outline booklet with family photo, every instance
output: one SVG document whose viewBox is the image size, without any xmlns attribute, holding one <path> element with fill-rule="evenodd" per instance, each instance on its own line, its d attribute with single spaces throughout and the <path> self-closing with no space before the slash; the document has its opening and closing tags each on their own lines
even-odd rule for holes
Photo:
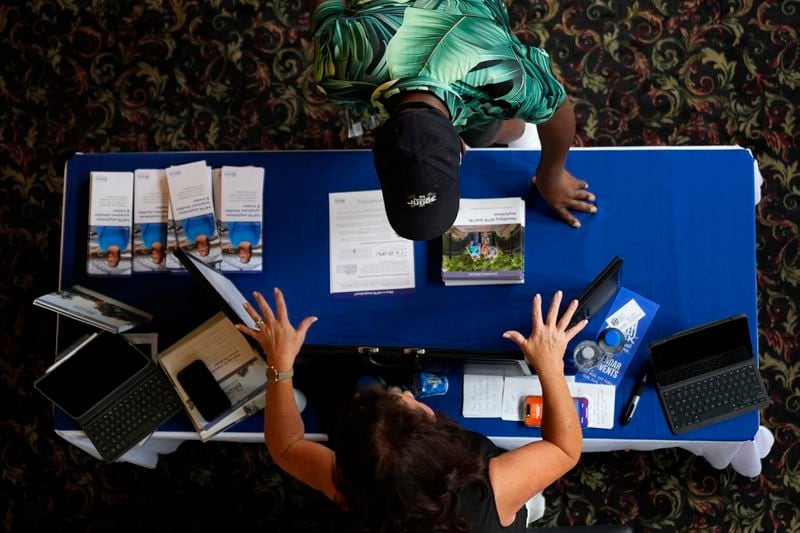
<svg viewBox="0 0 800 533">
<path fill-rule="evenodd" d="M 264 168 L 251 166 L 242 167 L 224 166 L 219 171 L 219 182 L 217 188 L 218 207 L 222 255 L 220 270 L 228 272 L 262 272 L 262 207 L 264 180 Z"/>
<path fill-rule="evenodd" d="M 35 299 L 33 304 L 109 332 L 116 333 L 121 333 L 152 320 L 152 315 L 107 296 L 88 289 L 79 285 L 75 285 L 69 288 L 44 295 Z"/>
<path fill-rule="evenodd" d="M 130 275 L 132 271 L 131 250 L 131 232 L 133 207 L 134 181 L 132 172 L 104 172 L 92 171 L 90 175 L 88 243 L 87 262 L 87 274 L 100 276 L 117 275 Z"/>
<path fill-rule="evenodd" d="M 442 237 L 442 278 L 445 285 L 479 285 L 524 283 L 525 204 L 523 198 L 461 199 L 458 215 L 453 225 Z"/>
<path fill-rule="evenodd" d="M 169 193 L 165 169 L 137 169 L 134 174 L 133 250 L 133 272 L 163 272 L 167 270 L 167 232 L 169 213 Z"/>
<path fill-rule="evenodd" d="M 211 170 L 204 160 L 191 163 L 168 167 L 166 171 L 171 208 L 174 217 L 177 246 L 207 264 L 214 264 L 220 262 L 220 249 L 216 218 L 214 213 L 213 192 Z"/>
<path fill-rule="evenodd" d="M 159 363 L 171 380 L 200 439 L 205 441 L 239 421 L 263 409 L 267 382 L 265 361 L 223 313 L 219 312 L 163 352 L 158 357 Z"/>
</svg>

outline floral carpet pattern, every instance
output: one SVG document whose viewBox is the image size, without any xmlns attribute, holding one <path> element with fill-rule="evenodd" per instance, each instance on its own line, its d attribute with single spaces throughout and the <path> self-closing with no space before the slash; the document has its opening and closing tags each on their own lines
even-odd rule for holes
<svg viewBox="0 0 800 533">
<path fill-rule="evenodd" d="M 31 307 L 32 298 L 56 288 L 63 167 L 75 151 L 324 149 L 369 145 L 370 139 L 345 140 L 342 113 L 316 89 L 310 75 L 312 51 L 308 0 L 125 2 L 120 1 L 28 0 L 0 4 L 0 416 L 0 531 L 341 531 L 343 522 L 333 505 L 278 471 L 261 445 L 187 443 L 152 470 L 123 464 L 105 465 L 66 444 L 53 433 L 50 407 L 31 385 L 53 357 L 51 314 Z M 800 166 L 800 0 L 649 0 L 537 1 L 515 0 L 508 4 L 513 31 L 524 41 L 547 49 L 575 104 L 578 124 L 577 144 L 586 146 L 739 144 L 753 150 L 765 179 L 762 200 L 755 213 L 757 228 L 760 362 L 772 402 L 761 418 L 777 439 L 759 477 L 748 479 L 729 469 L 717 471 L 704 460 L 679 449 L 585 455 L 577 468 L 546 491 L 548 506 L 540 525 L 627 522 L 645 531 L 800 531 Z"/>
</svg>

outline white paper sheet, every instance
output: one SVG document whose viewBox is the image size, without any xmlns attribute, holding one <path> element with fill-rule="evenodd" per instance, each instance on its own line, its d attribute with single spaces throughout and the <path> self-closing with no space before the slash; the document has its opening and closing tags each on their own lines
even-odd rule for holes
<svg viewBox="0 0 800 533">
<path fill-rule="evenodd" d="M 381 190 L 329 193 L 330 255 L 330 290 L 331 294 L 342 293 L 356 296 L 387 294 L 412 291 L 415 285 L 413 247 L 413 241 L 401 238 L 392 229 L 386 216 Z"/>
<path fill-rule="evenodd" d="M 463 379 L 463 394 L 462 415 L 466 418 L 497 418 L 501 416 L 501 411 L 503 395 L 504 379 L 503 375 L 486 375 L 464 374 Z"/>
<path fill-rule="evenodd" d="M 588 427 L 606 429 L 612 429 L 614 425 L 615 391 L 614 386 L 585 383 L 577 383 L 572 379 L 568 379 L 567 383 L 572 397 L 582 397 L 587 398 L 588 402 L 587 416 L 588 420 Z M 511 421 L 522 421 L 524 417 L 524 397 L 530 395 L 542 395 L 541 385 L 537 376 L 529 377 L 507 377 L 504 382 L 502 404 L 501 419 Z"/>
</svg>

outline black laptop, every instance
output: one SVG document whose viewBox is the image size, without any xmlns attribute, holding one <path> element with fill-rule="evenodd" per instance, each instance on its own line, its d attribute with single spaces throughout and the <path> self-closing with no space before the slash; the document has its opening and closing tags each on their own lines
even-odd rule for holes
<svg viewBox="0 0 800 533">
<path fill-rule="evenodd" d="M 649 348 L 658 391 L 672 431 L 678 435 L 767 406 L 769 400 L 754 357 L 746 315 L 737 315 L 680 332 L 668 338 L 651 343 Z"/>
<path fill-rule="evenodd" d="M 62 356 L 35 383 L 35 387 L 58 407 L 75 420 L 95 447 L 102 459 L 107 462 L 113 462 L 152 433 L 163 423 L 182 410 L 182 405 L 174 389 L 156 363 L 121 335 L 107 332 L 95 332 L 85 336 L 64 351 Z"/>
</svg>

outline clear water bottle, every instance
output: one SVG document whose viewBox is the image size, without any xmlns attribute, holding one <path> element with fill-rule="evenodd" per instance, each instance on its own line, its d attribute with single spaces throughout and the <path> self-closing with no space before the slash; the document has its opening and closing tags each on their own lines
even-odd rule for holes
<svg viewBox="0 0 800 533">
<path fill-rule="evenodd" d="M 604 357 L 604 354 L 597 342 L 590 340 L 584 340 L 577 345 L 573 351 L 573 358 L 575 365 L 579 370 L 586 371 L 595 368 L 601 361 Z"/>
</svg>

